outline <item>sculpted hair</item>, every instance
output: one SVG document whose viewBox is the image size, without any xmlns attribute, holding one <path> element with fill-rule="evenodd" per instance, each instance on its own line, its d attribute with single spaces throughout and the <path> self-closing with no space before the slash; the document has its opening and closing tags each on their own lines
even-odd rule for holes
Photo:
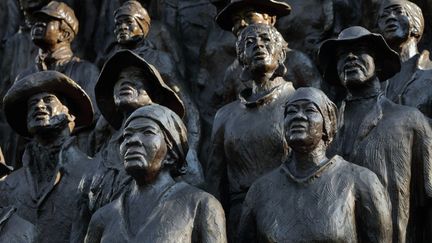
<svg viewBox="0 0 432 243">
<path fill-rule="evenodd" d="M 246 56 L 244 55 L 246 40 L 250 33 L 259 32 L 266 32 L 269 34 L 272 44 L 274 44 L 278 54 L 279 52 L 278 59 L 279 63 L 283 63 L 285 59 L 288 48 L 288 44 L 281 35 L 276 28 L 270 25 L 262 24 L 251 24 L 244 28 L 240 33 L 236 42 L 236 47 L 237 57 L 239 62 L 243 67 L 247 63 Z"/>
<path fill-rule="evenodd" d="M 404 1 L 403 6 L 406 12 L 411 24 L 411 34 L 419 40 L 422 37 L 424 29 L 424 18 L 422 12 L 422 11 L 417 5 L 413 3 L 408 1 Z"/>
</svg>

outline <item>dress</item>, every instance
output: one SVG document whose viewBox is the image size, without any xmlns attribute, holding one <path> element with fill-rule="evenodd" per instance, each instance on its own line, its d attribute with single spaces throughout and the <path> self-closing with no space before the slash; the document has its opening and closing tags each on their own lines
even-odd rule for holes
<svg viewBox="0 0 432 243">
<path fill-rule="evenodd" d="M 0 209 L 0 242 L 17 243 L 32 243 L 36 242 L 36 238 L 37 232 L 35 226 L 29 222 L 23 219 L 16 214 L 16 208 L 12 207 L 5 207 Z"/>
<path fill-rule="evenodd" d="M 312 175 L 305 178 L 297 178 L 291 174 L 286 163 L 258 180 L 254 183 L 247 194 L 240 223 L 239 242 L 327 242 L 362 242 L 391 243 L 391 225 L 390 204 L 387 193 L 375 174 L 367 169 L 348 162 L 339 156 L 334 156 Z"/>
<path fill-rule="evenodd" d="M 98 242 L 103 243 L 109 243 L 113 242 L 120 243 L 137 243 L 141 242 L 164 243 L 184 243 L 188 242 L 219 243 L 226 243 L 225 222 L 223 210 L 219 202 L 209 194 L 202 191 L 183 182 L 177 182 L 167 187 L 156 200 L 154 204 L 155 208 L 149 211 L 149 215 L 139 215 L 139 217 L 147 218 L 145 224 L 138 226 L 136 232 L 132 232 L 127 217 L 128 210 L 126 201 L 131 196 L 129 192 L 125 192 L 116 200 L 97 211 L 93 216 L 91 220 L 85 242 L 88 243 Z"/>
</svg>

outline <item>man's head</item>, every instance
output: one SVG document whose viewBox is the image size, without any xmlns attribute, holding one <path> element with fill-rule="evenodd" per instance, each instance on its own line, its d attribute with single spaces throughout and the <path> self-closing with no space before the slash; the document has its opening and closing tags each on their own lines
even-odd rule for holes
<svg viewBox="0 0 432 243">
<path fill-rule="evenodd" d="M 43 92 L 32 95 L 29 99 L 27 103 L 27 128 L 30 134 L 34 135 L 39 133 L 40 134 L 49 132 L 54 130 L 58 130 L 60 131 L 64 130 L 66 126 L 69 126 L 69 132 L 73 132 L 72 131 L 75 125 L 74 121 L 75 117 L 70 114 L 65 101 L 61 102 L 55 94 L 46 92 Z"/>
<path fill-rule="evenodd" d="M 246 27 L 240 34 L 236 43 L 237 57 L 244 69 L 248 70 L 252 73 L 268 73 L 273 72 L 281 66 L 285 60 L 287 48 L 287 44 L 280 33 L 273 26 L 262 24 L 253 24 Z"/>
<path fill-rule="evenodd" d="M 34 17 L 34 23 L 31 30 L 31 34 L 33 42 L 37 45 L 41 47 L 55 47 L 59 43 L 71 43 L 75 37 L 78 32 L 78 20 L 75 15 L 73 10 L 68 6 L 64 3 L 60 3 L 55 1 L 52 1 L 40 10 L 35 12 Z"/>
<path fill-rule="evenodd" d="M 128 44 L 134 42 L 143 38 L 148 34 L 150 26 L 150 17 L 146 9 L 142 7 L 140 3 L 134 0 L 129 0 L 131 1 L 126 1 L 123 5 L 114 12 L 115 26 L 114 34 L 116 35 L 117 42 L 121 44 Z"/>
<path fill-rule="evenodd" d="M 133 112 L 124 124 L 123 140 L 120 146 L 120 153 L 124 160 L 126 172 L 139 181 L 152 182 L 162 170 L 168 170 L 174 177 L 185 173 L 186 165 L 186 154 L 188 150 L 186 129 L 180 117 L 172 111 L 166 107 L 155 104 L 142 107 Z"/>
<path fill-rule="evenodd" d="M 406 0 L 387 0 L 383 2 L 379 12 L 378 25 L 379 32 L 382 34 L 386 41 L 392 45 L 395 44 L 399 45 L 407 41 L 408 39 L 413 38 L 418 42 L 422 37 L 424 29 L 424 20 L 421 9 L 415 4 Z"/>
<path fill-rule="evenodd" d="M 119 130 L 125 118 L 124 115 L 144 105 L 154 103 L 166 106 L 176 112 L 179 116 L 183 117 L 184 113 L 184 107 L 182 102 L 172 89 L 166 85 L 156 68 L 147 62 L 135 53 L 129 50 L 120 50 L 110 57 L 104 65 L 101 72 L 95 87 L 96 102 L 101 113 L 111 126 Z"/>
<path fill-rule="evenodd" d="M 393 51 L 387 44 L 381 35 L 370 32 L 364 28 L 359 26 L 354 26 L 343 30 L 339 35 L 337 39 L 331 39 L 324 42 L 320 48 L 319 53 L 319 59 L 320 65 L 324 73 L 324 80 L 335 85 L 343 85 L 347 87 L 357 87 L 370 80 L 374 80 L 375 75 L 380 81 L 384 81 L 400 71 L 400 63 L 398 54 Z"/>
<path fill-rule="evenodd" d="M 152 88 L 150 82 L 146 82 L 146 78 L 145 74 L 143 70 L 137 67 L 127 67 L 120 72 L 118 79 L 114 87 L 114 93 L 113 91 L 115 105 L 121 110 L 134 110 L 138 108 L 152 103 L 151 97 L 149 96 L 147 92 L 152 93 Z"/>
<path fill-rule="evenodd" d="M 291 7 L 287 3 L 271 0 L 232 0 L 230 4 L 229 4 L 220 12 L 216 18 L 217 23 L 225 30 L 231 31 L 238 36 L 241 30 L 247 26 L 251 24 L 265 24 L 274 26 L 276 22 L 276 18 L 288 15 L 291 11 Z"/>
<path fill-rule="evenodd" d="M 93 111 L 90 99 L 82 88 L 72 80 L 66 76 L 56 71 L 44 71 L 29 75 L 20 80 L 16 81 L 4 97 L 4 111 L 9 125 L 19 134 L 26 137 L 32 137 L 39 134 L 50 133 L 63 130 L 69 128 L 70 133 L 75 127 L 84 127 L 90 125 L 93 119 Z"/>
</svg>

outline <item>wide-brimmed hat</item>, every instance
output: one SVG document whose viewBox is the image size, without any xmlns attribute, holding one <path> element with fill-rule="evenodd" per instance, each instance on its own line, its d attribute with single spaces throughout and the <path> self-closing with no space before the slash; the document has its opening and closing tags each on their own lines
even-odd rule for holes
<svg viewBox="0 0 432 243">
<path fill-rule="evenodd" d="M 361 44 L 365 44 L 374 54 L 374 60 L 376 68 L 376 75 L 380 81 L 385 81 L 399 72 L 401 66 L 398 54 L 390 48 L 384 39 L 380 34 L 372 33 L 366 29 L 360 26 L 355 26 L 344 29 L 340 34 L 337 39 L 330 39 L 324 42 L 321 46 L 318 53 L 320 66 L 323 72 L 323 76 L 325 81 L 332 84 L 340 85 L 339 76 L 337 72 L 338 52 L 338 48 L 351 47 L 355 47 Z"/>
<path fill-rule="evenodd" d="M 29 98 L 34 95 L 39 93 L 46 92 L 55 94 L 60 99 L 62 98 L 66 100 L 67 104 L 65 104 L 68 108 L 71 114 L 75 115 L 75 128 L 89 126 L 93 120 L 93 109 L 90 99 L 83 89 L 74 81 L 62 73 L 55 71 L 42 71 L 31 74 L 15 82 L 5 95 L 3 102 L 3 107 L 8 124 L 19 134 L 26 137 L 31 137 L 31 135 L 28 131 L 27 126 L 27 103 Z"/>
<path fill-rule="evenodd" d="M 78 34 L 79 22 L 75 15 L 74 11 L 66 4 L 62 2 L 52 1 L 38 11 L 37 10 L 34 14 L 35 17 L 46 15 L 59 20 L 64 20 L 66 24 L 67 23 L 74 33 L 76 35 Z"/>
<path fill-rule="evenodd" d="M 146 76 L 145 82 L 151 82 L 152 86 L 158 90 L 145 90 L 153 102 L 167 107 L 175 112 L 181 117 L 183 117 L 185 113 L 185 109 L 183 103 L 174 91 L 166 85 L 157 69 L 135 53 L 129 50 L 122 50 L 117 52 L 107 60 L 103 67 L 95 87 L 96 102 L 101 113 L 111 126 L 118 130 L 121 126 L 123 121 L 123 113 L 117 109 L 114 100 L 114 94 L 113 96 L 114 87 L 122 70 L 129 67 L 137 67 L 143 70 Z"/>
<path fill-rule="evenodd" d="M 245 7 L 253 7 L 261 12 L 266 13 L 272 16 L 282 17 L 283 16 L 289 15 L 291 11 L 291 7 L 287 3 L 273 0 L 231 0 L 231 2 L 223 9 L 220 12 L 216 17 L 216 21 L 219 26 L 224 30 L 231 31 L 234 24 L 232 20 L 233 15 L 240 10 Z"/>
</svg>

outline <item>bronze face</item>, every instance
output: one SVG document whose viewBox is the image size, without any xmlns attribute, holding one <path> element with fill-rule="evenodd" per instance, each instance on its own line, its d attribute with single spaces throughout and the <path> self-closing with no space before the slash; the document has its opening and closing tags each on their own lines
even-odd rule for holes
<svg viewBox="0 0 432 243">
<path fill-rule="evenodd" d="M 61 101 L 52 93 L 43 92 L 38 94 L 31 96 L 28 101 L 27 124 L 28 129 L 31 134 L 34 134 L 40 132 L 45 131 L 52 128 L 61 127 L 62 124 L 67 124 L 68 122 L 69 112 L 67 107 L 63 105 Z"/>
<path fill-rule="evenodd" d="M 122 15 L 115 18 L 115 28 L 114 32 L 116 36 L 117 42 L 121 44 L 127 44 L 134 41 L 139 38 L 141 38 L 144 36 L 144 32 L 136 20 L 133 16 L 126 15 Z M 145 33 L 149 32 L 147 30 Z"/>
<path fill-rule="evenodd" d="M 117 107 L 134 108 L 138 108 L 152 103 L 152 101 L 148 94 L 146 90 L 151 88 L 144 84 L 145 77 L 141 70 L 135 67 L 131 67 L 123 70 L 120 74 L 117 82 L 114 87 L 114 102 Z"/>
<path fill-rule="evenodd" d="M 338 56 L 337 69 L 340 79 L 343 85 L 347 87 L 355 87 L 360 86 L 375 76 L 375 62 L 373 57 L 371 53 L 366 46 L 357 46 L 353 47 L 344 47 L 339 49 L 337 55 Z"/>
<path fill-rule="evenodd" d="M 254 70 L 254 72 L 267 72 L 276 70 L 278 66 L 278 55 L 276 46 L 272 37 L 268 31 L 262 30 L 258 30 L 253 32 L 249 32 L 245 39 L 244 46 L 245 44 L 244 53 L 247 64 L 249 70 Z"/>
<path fill-rule="evenodd" d="M 402 42 L 408 39 L 410 34 L 410 21 L 407 13 L 404 8 L 401 4 L 393 3 L 388 3 L 387 1 L 388 5 L 384 7 L 380 13 L 378 21 L 378 27 L 380 32 L 387 41 L 392 42 Z"/>
<path fill-rule="evenodd" d="M 285 137 L 290 147 L 294 150 L 301 147 L 303 152 L 304 148 L 308 151 L 312 151 L 317 145 L 321 140 L 323 136 L 323 130 L 324 120 L 319 110 L 313 102 L 306 100 L 299 100 L 294 102 L 287 105 L 285 112 Z"/>
<path fill-rule="evenodd" d="M 124 139 L 120 146 L 120 153 L 124 160 L 124 165 L 127 172 L 133 176 L 143 176 L 149 178 L 154 178 L 161 170 L 163 161 L 167 153 L 167 146 L 164 139 L 164 135 L 158 124 L 147 118 L 136 118 L 130 122 L 124 130 L 123 135 Z"/>
<path fill-rule="evenodd" d="M 239 10 L 233 17 L 232 16 L 233 22 L 232 32 L 236 35 L 238 35 L 241 30 L 247 26 L 251 24 L 255 24 L 259 23 L 271 25 L 274 25 L 275 21 L 275 17 L 272 17 L 265 13 L 258 12 L 258 11 L 251 7 L 250 7 Z"/>
<path fill-rule="evenodd" d="M 31 32 L 32 39 L 35 44 L 39 46 L 41 45 L 54 46 L 56 45 L 61 37 L 60 38 L 61 33 L 60 26 L 61 22 L 58 20 L 48 17 L 44 18 L 38 18 L 32 27 Z"/>
</svg>

